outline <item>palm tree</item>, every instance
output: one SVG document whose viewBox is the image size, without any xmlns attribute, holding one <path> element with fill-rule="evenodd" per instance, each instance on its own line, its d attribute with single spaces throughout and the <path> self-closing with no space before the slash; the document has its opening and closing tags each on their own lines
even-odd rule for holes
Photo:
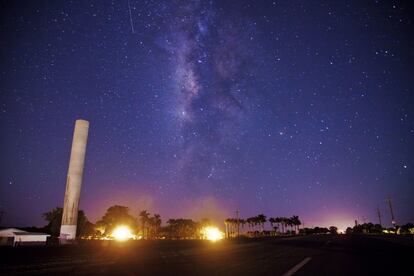
<svg viewBox="0 0 414 276">
<path fill-rule="evenodd" d="M 296 225 L 297 221 L 296 223 L 295 218 L 296 220 L 295 216 L 293 216 L 289 218 L 285 218 L 285 222 L 287 226 L 288 225 L 290 229 L 289 231 L 292 232 L 296 229 Z M 294 225 L 295 227 L 293 227 Z"/>
<path fill-rule="evenodd" d="M 228 218 L 223 222 L 225 222 L 226 232 L 226 237 L 229 238 L 231 237 L 232 228 L 233 220 L 232 218 Z"/>
<path fill-rule="evenodd" d="M 246 221 L 249 227 L 249 230 L 252 231 L 253 229 L 253 219 L 254 221 L 253 217 L 250 217 L 246 219 Z"/>
<path fill-rule="evenodd" d="M 237 228 L 241 221 L 240 219 L 232 218 L 227 218 L 225 221 L 226 228 L 227 234 L 228 237 L 232 237 L 236 236 L 236 232 L 238 228 Z"/>
<path fill-rule="evenodd" d="M 142 210 L 139 214 L 141 225 L 143 233 L 143 238 L 148 238 L 148 229 L 149 219 L 150 214 L 146 211 L 148 210 Z"/>
<path fill-rule="evenodd" d="M 289 230 L 288 228 L 289 224 L 289 221 L 287 217 L 282 217 L 282 222 L 284 230 L 285 235 Z"/>
<path fill-rule="evenodd" d="M 295 227 L 296 232 L 298 233 L 299 229 L 300 224 L 301 226 L 301 220 L 300 222 L 299 216 L 295 215 L 294 214 L 291 218 L 292 222 Z"/>
<path fill-rule="evenodd" d="M 273 228 L 273 225 L 275 222 L 273 217 L 270 217 L 268 221 L 269 221 L 272 228 Z"/>
<path fill-rule="evenodd" d="M 244 219 L 239 219 L 239 221 L 242 227 L 244 233 L 244 227 L 246 223 L 246 220 Z"/>
<path fill-rule="evenodd" d="M 237 230 L 238 220 L 235 218 L 231 218 L 232 232 L 232 236 L 235 237 L 237 236 Z"/>
<path fill-rule="evenodd" d="M 253 225 L 253 231 L 256 232 L 258 231 L 258 227 L 257 229 L 258 224 L 258 220 L 257 216 L 254 216 L 252 221 Z"/>
<path fill-rule="evenodd" d="M 290 232 L 292 232 L 293 222 L 291 218 L 286 218 L 287 224 L 287 226 L 288 224 L 290 228 Z"/>
<path fill-rule="evenodd" d="M 272 230 L 274 230 L 274 232 L 272 232 L 272 235 L 276 235 L 276 232 L 277 226 L 274 226 L 274 225 L 276 222 L 276 218 L 272 217 L 270 218 L 269 219 L 269 220 Z"/>
<path fill-rule="evenodd" d="M 265 224 L 267 220 L 266 221 L 266 216 L 264 214 L 260 214 L 255 218 L 257 218 L 257 222 L 260 226 L 261 230 L 262 233 L 264 230 L 264 224 Z"/>
<path fill-rule="evenodd" d="M 236 232 L 237 230 L 237 236 L 240 236 L 240 231 L 241 229 L 239 228 L 243 228 L 244 224 L 244 220 L 240 218 L 233 219 L 235 220 Z"/>
<path fill-rule="evenodd" d="M 227 217 L 224 221 L 225 227 L 225 237 L 228 238 L 229 238 L 228 228 L 228 224 L 229 224 L 228 218 Z"/>
<path fill-rule="evenodd" d="M 160 229 L 162 221 L 161 222 L 161 218 L 159 214 L 154 214 L 153 218 L 151 219 L 153 227 L 154 237 L 157 238 L 158 232 L 159 228 Z"/>
<path fill-rule="evenodd" d="M 286 217 L 281 217 L 281 220 L 283 221 L 281 221 L 283 229 L 284 234 L 286 234 L 288 231 L 288 224 L 287 224 L 288 222 Z"/>
<path fill-rule="evenodd" d="M 279 223 L 282 227 L 282 234 L 286 233 L 285 232 L 285 227 L 283 217 L 278 217 L 275 219 L 278 226 L 279 226 Z"/>
<path fill-rule="evenodd" d="M 275 218 L 269 218 L 270 226 L 271 228 L 272 226 L 272 230 L 276 230 L 276 226 L 273 225 L 277 222 L 276 221 Z"/>
</svg>

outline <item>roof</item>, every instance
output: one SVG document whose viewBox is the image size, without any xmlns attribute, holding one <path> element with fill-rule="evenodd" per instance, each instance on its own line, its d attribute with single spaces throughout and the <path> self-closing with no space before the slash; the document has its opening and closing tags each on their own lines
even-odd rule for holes
<svg viewBox="0 0 414 276">
<path fill-rule="evenodd" d="M 31 232 L 14 232 L 14 234 L 18 236 L 29 235 L 41 235 L 50 236 L 50 234 L 43 233 Z"/>
<path fill-rule="evenodd" d="M 6 228 L 8 229 L 4 229 L 0 230 L 0 236 L 3 237 L 23 236 L 28 236 L 32 235 L 33 236 L 50 236 L 49 234 L 36 232 L 30 232 L 22 230 L 15 228 Z"/>
<path fill-rule="evenodd" d="M 0 233 L 3 232 L 28 232 L 20 229 L 14 228 L 4 228 L 6 229 L 2 229 L 1 228 Z"/>
</svg>

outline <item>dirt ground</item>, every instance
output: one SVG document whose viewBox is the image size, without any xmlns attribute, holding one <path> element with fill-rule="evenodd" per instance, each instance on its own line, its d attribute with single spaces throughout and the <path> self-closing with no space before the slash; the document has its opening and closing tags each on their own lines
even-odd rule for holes
<svg viewBox="0 0 414 276">
<path fill-rule="evenodd" d="M 113 275 L 228 275 L 282 275 L 292 271 L 299 275 L 366 275 L 377 274 L 410 275 L 410 262 L 413 258 L 413 237 L 379 238 L 366 236 L 332 235 L 318 235 L 305 237 L 248 239 L 232 240 L 223 240 L 216 242 L 189 240 L 129 241 L 125 242 L 105 241 L 84 241 L 75 245 L 11 248 L 13 247 L 0 247 L 0 274 L 15 275 L 73 274 L 78 275 L 92 274 Z"/>
</svg>

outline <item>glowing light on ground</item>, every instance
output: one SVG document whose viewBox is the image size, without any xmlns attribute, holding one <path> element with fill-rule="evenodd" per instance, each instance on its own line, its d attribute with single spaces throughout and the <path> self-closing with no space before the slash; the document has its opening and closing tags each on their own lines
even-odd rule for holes
<svg viewBox="0 0 414 276">
<path fill-rule="evenodd" d="M 131 231 L 129 227 L 125 226 L 117 226 L 113 231 L 111 235 L 115 240 L 122 241 L 124 241 L 135 238 Z"/>
<path fill-rule="evenodd" d="M 202 229 L 201 232 L 205 239 L 212 241 L 215 241 L 220 240 L 224 238 L 224 233 L 220 231 L 217 227 L 213 227 L 209 226 Z"/>
</svg>

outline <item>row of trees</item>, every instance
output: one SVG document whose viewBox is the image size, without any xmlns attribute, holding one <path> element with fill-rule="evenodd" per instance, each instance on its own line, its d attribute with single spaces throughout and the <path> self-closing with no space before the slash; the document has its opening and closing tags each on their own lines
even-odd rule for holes
<svg viewBox="0 0 414 276">
<path fill-rule="evenodd" d="M 128 207 L 118 205 L 114 205 L 107 209 L 103 217 L 94 224 L 89 221 L 82 209 L 78 212 L 77 235 L 79 237 L 92 236 L 97 237 L 110 235 L 116 226 L 121 225 L 127 225 L 136 233 L 146 239 L 156 239 L 162 237 L 173 239 L 185 239 L 200 238 L 202 227 L 211 226 L 211 221 L 205 218 L 199 222 L 184 218 L 170 219 L 166 221 L 166 226 L 162 226 L 161 216 L 158 214 L 151 215 L 147 210 L 140 211 L 137 218 L 131 215 Z M 264 236 L 280 234 L 323 234 L 328 233 L 337 234 L 337 229 L 334 225 L 329 228 L 321 227 L 299 229 L 301 222 L 298 216 L 286 217 L 273 217 L 267 218 L 263 213 L 259 215 L 247 218 L 228 218 L 224 221 L 226 229 L 226 237 L 237 237 L 243 232 L 250 236 Z M 386 229 L 378 224 L 366 223 L 346 228 L 346 234 L 356 233 L 373 234 L 378 234 L 386 232 L 390 233 L 407 234 L 414 234 L 414 225 L 409 223 L 400 227 L 390 229 Z M 41 216 L 48 222 L 47 225 L 39 230 L 49 233 L 53 236 L 59 236 L 63 210 L 62 208 L 57 207 Z M 270 225 L 272 230 L 268 231 L 265 230 L 267 221 Z"/>
<path fill-rule="evenodd" d="M 379 224 L 367 223 L 363 223 L 365 224 L 361 224 L 355 225 L 353 228 L 349 227 L 346 229 L 346 233 L 349 234 L 376 234 L 387 233 L 408 234 L 414 234 L 414 224 L 410 223 L 401 226 L 397 226 L 394 228 L 388 228 L 388 229 L 383 227 Z"/>
<path fill-rule="evenodd" d="M 170 219 L 166 222 L 168 226 L 162 227 L 162 233 L 164 237 L 171 239 L 196 239 L 201 238 L 201 228 L 212 225 L 209 219 L 204 219 L 199 222 L 194 221 L 189 219 L 178 218 L 180 219 Z"/>
<path fill-rule="evenodd" d="M 161 217 L 159 214 L 155 214 L 151 217 L 149 212 L 146 211 L 148 210 L 144 210 L 139 213 L 139 220 L 141 224 L 142 233 L 143 238 L 148 239 L 153 239 L 158 237 L 159 232 L 161 228 L 161 224 L 162 222 Z"/>
<path fill-rule="evenodd" d="M 140 211 L 137 219 L 130 215 L 128 207 L 116 205 L 108 209 L 102 219 L 97 222 L 97 228 L 100 229 L 101 234 L 105 236 L 111 233 L 115 226 L 122 224 L 127 225 L 136 233 L 139 233 L 143 239 L 156 239 L 160 238 L 175 239 L 194 239 L 201 238 L 201 228 L 212 225 L 211 221 L 207 219 L 204 219 L 199 222 L 194 221 L 190 219 L 179 218 L 177 219 L 170 219 L 166 221 L 166 226 L 162 226 L 161 216 L 158 214 L 151 215 L 147 210 Z"/>
<path fill-rule="evenodd" d="M 42 217 L 49 223 L 39 230 L 50 234 L 53 236 L 59 236 L 60 232 L 61 223 L 63 214 L 63 209 L 60 207 L 56 207 L 50 211 L 43 214 L 42 213 Z M 95 225 L 88 220 L 83 210 L 78 210 L 77 227 L 77 236 L 87 236 L 92 235 L 96 232 Z"/>
<path fill-rule="evenodd" d="M 299 218 L 299 216 L 295 215 L 289 218 L 287 217 L 271 217 L 268 219 L 263 213 L 258 215 L 244 219 L 240 218 L 228 218 L 224 221 L 226 229 L 226 237 L 232 237 L 239 236 L 241 231 L 245 229 L 245 226 L 247 226 L 248 233 L 259 234 L 263 234 L 265 231 L 265 226 L 266 222 L 269 222 L 273 232 L 278 232 L 284 234 L 288 232 L 294 232 L 298 233 L 300 224 L 302 224 Z"/>
<path fill-rule="evenodd" d="M 103 217 L 94 224 L 89 221 L 81 209 L 78 214 L 77 237 L 103 237 L 111 234 L 115 227 L 122 225 L 126 225 L 143 238 L 148 239 L 168 238 L 173 239 L 193 239 L 201 237 L 201 228 L 213 225 L 209 219 L 204 219 L 199 222 L 194 221 L 190 219 L 179 218 L 166 221 L 166 226 L 161 226 L 162 222 L 160 214 L 151 215 L 147 210 L 140 211 L 137 218 L 131 215 L 128 207 L 118 205 L 114 205 L 107 209 Z M 61 207 L 57 207 L 41 215 L 48 223 L 42 230 L 54 236 L 59 236 L 63 210 Z"/>
<path fill-rule="evenodd" d="M 160 215 L 158 214 L 151 215 L 147 210 L 143 210 L 139 212 L 138 219 L 129 213 L 129 208 L 125 206 L 115 205 L 107 209 L 107 210 L 103 217 L 96 223 L 96 227 L 101 235 L 105 236 L 110 235 L 116 226 L 121 225 L 126 225 L 131 228 L 135 232 L 141 234 L 142 238 L 147 239 L 154 239 L 158 237 L 161 227 L 162 220 Z"/>
<path fill-rule="evenodd" d="M 329 234 L 327 233 L 334 234 L 338 234 L 338 228 L 335 226 L 330 226 L 329 228 L 323 227 L 305 228 L 299 230 L 299 233 L 302 235 L 323 234 Z"/>
<path fill-rule="evenodd" d="M 361 224 L 355 225 L 353 228 L 349 227 L 346 229 L 346 233 L 349 234 L 355 234 L 359 233 L 370 234 L 368 233 L 375 234 L 379 234 L 383 232 L 383 229 L 381 225 L 379 224 L 367 223 L 363 223 L 365 224 Z"/>
</svg>

